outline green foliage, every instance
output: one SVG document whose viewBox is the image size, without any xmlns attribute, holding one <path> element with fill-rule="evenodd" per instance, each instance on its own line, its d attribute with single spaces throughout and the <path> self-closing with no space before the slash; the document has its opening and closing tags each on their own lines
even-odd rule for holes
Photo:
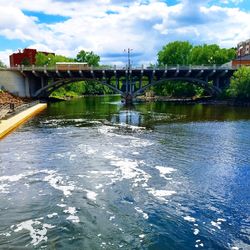
<svg viewBox="0 0 250 250">
<path fill-rule="evenodd" d="M 55 62 L 74 62 L 74 59 L 70 58 L 60 55 L 56 55 L 50 54 L 46 55 L 40 52 L 36 54 L 36 65 L 38 66 L 42 66 L 46 65 L 49 66 L 53 66 L 57 63 Z"/>
<path fill-rule="evenodd" d="M 250 68 L 248 67 L 241 67 L 236 71 L 231 79 L 230 85 L 227 91 L 227 94 L 231 97 L 239 99 L 245 99 L 250 100 Z"/>
<path fill-rule="evenodd" d="M 185 41 L 183 42 L 179 41 L 175 41 L 167 44 L 163 47 L 161 51 L 158 52 L 158 62 L 160 66 L 167 65 L 178 65 L 176 64 L 185 65 L 191 64 L 194 65 L 211 65 L 215 64 L 220 65 L 228 62 L 235 58 L 236 54 L 236 49 L 232 48 L 228 49 L 222 48 L 215 44 L 207 45 L 208 44 L 193 46 L 189 42 Z"/>
<path fill-rule="evenodd" d="M 164 46 L 161 51 L 158 52 L 158 64 L 162 66 L 163 65 L 176 65 L 178 64 L 183 65 L 187 65 L 189 62 L 189 57 L 193 46 L 188 42 L 187 41 L 181 42 L 183 41 L 174 41 L 176 42 L 172 42 Z"/>
<path fill-rule="evenodd" d="M 188 42 L 175 41 L 168 44 L 163 47 L 162 50 L 158 52 L 158 63 L 160 66 L 169 65 L 178 65 L 176 64 L 185 65 L 190 65 L 188 64 L 197 65 L 213 65 L 215 64 L 220 65 L 228 62 L 235 58 L 236 54 L 236 49 L 233 48 L 229 49 L 220 48 L 217 44 L 206 45 L 208 44 L 194 46 Z M 160 86 L 155 86 L 154 90 L 157 94 L 161 95 L 181 97 L 194 96 L 202 96 L 205 94 L 205 90 L 201 87 L 189 83 L 183 82 L 168 82 Z"/>
<path fill-rule="evenodd" d="M 81 82 L 77 82 L 71 83 L 56 90 L 50 95 L 53 97 L 75 97 L 85 95 L 97 95 L 112 94 L 113 92 L 112 90 L 105 86 L 97 82 L 91 81 L 79 81 Z"/>
<path fill-rule="evenodd" d="M 21 64 L 26 66 L 30 66 L 31 64 L 28 58 L 25 57 L 22 61 Z"/>
<path fill-rule="evenodd" d="M 191 97 L 201 95 L 201 88 L 190 83 L 179 81 L 167 81 L 160 85 L 157 85 L 153 88 L 154 92 L 158 95 L 173 97 Z"/>
<path fill-rule="evenodd" d="M 0 68 L 6 68 L 6 66 L 0 59 Z"/>
<path fill-rule="evenodd" d="M 89 65 L 94 66 L 99 66 L 100 58 L 100 56 L 96 55 L 93 51 L 89 52 L 82 50 L 77 54 L 76 59 L 76 61 L 79 62 L 87 62 Z"/>
<path fill-rule="evenodd" d="M 226 63 L 230 61 L 235 58 L 236 54 L 236 50 L 234 49 L 223 49 L 218 46 L 219 45 L 213 44 L 209 45 L 206 44 L 193 47 L 190 53 L 189 60 L 189 64 L 198 65 L 203 65 L 201 64 L 208 65 L 215 65 L 213 64 L 220 65 Z"/>
</svg>

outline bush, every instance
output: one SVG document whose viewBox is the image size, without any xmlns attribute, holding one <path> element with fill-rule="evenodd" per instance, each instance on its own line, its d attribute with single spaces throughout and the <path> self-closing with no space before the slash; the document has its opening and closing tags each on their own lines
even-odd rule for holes
<svg viewBox="0 0 250 250">
<path fill-rule="evenodd" d="M 154 88 L 153 89 L 157 96 L 158 95 L 173 97 L 191 97 L 195 96 L 200 97 L 204 95 L 205 93 L 205 91 L 202 87 L 194 85 L 195 84 L 179 81 L 168 81 L 164 83 L 163 84 L 154 86 Z"/>
<path fill-rule="evenodd" d="M 231 79 L 229 89 L 228 87 L 227 93 L 229 97 L 232 97 L 238 99 L 245 99 L 250 100 L 250 67 L 241 67 L 236 71 Z"/>
</svg>

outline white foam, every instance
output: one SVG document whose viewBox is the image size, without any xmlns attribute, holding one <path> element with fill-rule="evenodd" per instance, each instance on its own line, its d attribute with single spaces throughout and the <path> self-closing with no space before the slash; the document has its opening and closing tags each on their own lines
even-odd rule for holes
<svg viewBox="0 0 250 250">
<path fill-rule="evenodd" d="M 27 230 L 30 232 L 30 236 L 32 239 L 31 244 L 33 244 L 35 246 L 39 244 L 39 243 L 43 241 L 47 242 L 48 239 L 46 235 L 47 233 L 47 229 L 50 229 L 55 227 L 55 226 L 48 224 L 42 224 L 40 221 L 36 220 L 28 220 L 16 225 L 16 230 L 15 228 L 14 232 L 18 232 L 22 230 Z M 37 228 L 38 226 L 39 228 L 39 229 Z"/>
<path fill-rule="evenodd" d="M 70 196 L 72 193 L 72 192 L 75 188 L 74 186 L 70 185 L 60 185 L 58 184 L 63 183 L 62 177 L 60 176 L 58 176 L 54 173 L 49 175 L 44 178 L 44 181 L 48 182 L 52 187 L 63 192 L 66 197 Z"/>
<path fill-rule="evenodd" d="M 118 168 L 112 174 L 116 177 L 112 179 L 112 183 L 113 183 L 119 180 L 120 181 L 124 179 L 134 179 L 134 183 L 133 186 L 135 187 L 139 185 L 139 184 L 143 184 L 146 185 L 148 181 L 151 177 L 148 173 L 139 168 L 139 164 L 144 166 L 144 161 L 130 160 L 131 159 L 121 158 L 117 157 L 114 153 L 115 152 L 108 152 L 110 153 L 104 155 L 105 158 L 110 160 L 111 165 L 112 165 Z"/>
<path fill-rule="evenodd" d="M 99 184 L 94 188 L 99 189 L 101 189 L 103 186 L 103 184 Z"/>
<path fill-rule="evenodd" d="M 74 215 L 76 212 L 76 208 L 74 207 L 68 207 L 68 209 L 66 209 L 62 212 L 68 213 Z"/>
<path fill-rule="evenodd" d="M 3 181 L 15 182 L 20 180 L 26 176 L 23 174 L 17 174 L 19 175 L 6 176 L 2 176 L 0 177 L 0 181 L 4 182 Z"/>
<path fill-rule="evenodd" d="M 219 219 L 218 217 L 217 222 L 226 222 L 226 219 L 220 218 Z"/>
<path fill-rule="evenodd" d="M 75 215 L 77 212 L 75 207 L 68 207 L 68 209 L 66 209 L 62 212 L 70 214 L 66 219 L 72 221 L 74 223 L 79 223 L 80 221 L 79 217 Z"/>
<path fill-rule="evenodd" d="M 110 216 L 109 220 L 111 221 L 115 219 L 115 218 L 114 214 L 113 216 Z"/>
<path fill-rule="evenodd" d="M 70 215 L 65 219 L 72 221 L 74 223 L 79 223 L 80 221 L 79 217 L 74 215 Z"/>
<path fill-rule="evenodd" d="M 65 204 L 57 204 L 58 207 L 63 207 L 61 208 L 68 206 Z"/>
<path fill-rule="evenodd" d="M 149 217 L 147 213 L 143 212 L 143 210 L 138 207 L 135 207 L 135 209 L 138 213 L 142 214 L 143 218 L 147 220 Z"/>
<path fill-rule="evenodd" d="M 47 216 L 48 218 L 52 218 L 59 215 L 56 213 L 51 213 L 53 214 L 48 214 Z"/>
<path fill-rule="evenodd" d="M 96 198 L 98 194 L 93 191 L 87 190 L 86 189 L 84 190 L 87 194 L 86 195 L 89 200 L 96 201 Z"/>
<path fill-rule="evenodd" d="M 173 173 L 174 172 L 178 170 L 175 169 L 170 167 L 156 166 L 155 168 L 159 170 L 160 174 L 164 175 Z"/>
<path fill-rule="evenodd" d="M 194 230 L 193 234 L 196 235 L 200 234 L 199 233 L 199 229 L 194 229 Z"/>
<path fill-rule="evenodd" d="M 3 185 L 0 185 L 0 193 L 9 193 L 8 189 L 9 185 L 5 184 L 1 184 Z"/>
<path fill-rule="evenodd" d="M 149 193 L 153 195 L 154 196 L 159 199 L 163 200 L 165 199 L 161 199 L 164 197 L 171 196 L 177 193 L 175 191 L 165 190 L 161 190 L 149 189 Z"/>
<path fill-rule="evenodd" d="M 221 228 L 218 223 L 218 222 L 211 221 L 212 226 L 217 227 L 215 228 L 221 229 Z"/>
<path fill-rule="evenodd" d="M 186 216 L 182 218 L 185 220 L 191 222 L 196 222 L 196 219 L 190 216 Z"/>
<path fill-rule="evenodd" d="M 4 236 L 9 237 L 11 236 L 11 232 L 7 232 L 5 233 L 0 233 L 0 235 Z"/>
</svg>

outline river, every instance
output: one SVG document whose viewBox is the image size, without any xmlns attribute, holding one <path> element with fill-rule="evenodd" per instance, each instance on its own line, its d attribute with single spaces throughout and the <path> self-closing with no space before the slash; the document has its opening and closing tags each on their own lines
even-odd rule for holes
<svg viewBox="0 0 250 250">
<path fill-rule="evenodd" d="M 184 105 L 164 103 L 138 103 L 131 107 L 124 107 L 117 96 L 107 97 L 87 97 L 75 100 L 50 104 L 47 110 L 29 121 L 0 142 L 0 249 L 147 249 L 182 249 L 250 249 L 250 108 L 245 108 L 210 105 Z"/>
</svg>

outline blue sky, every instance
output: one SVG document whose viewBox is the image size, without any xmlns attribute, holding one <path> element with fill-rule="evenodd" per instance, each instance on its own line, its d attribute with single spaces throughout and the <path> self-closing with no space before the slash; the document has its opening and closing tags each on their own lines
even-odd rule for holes
<svg viewBox="0 0 250 250">
<path fill-rule="evenodd" d="M 117 0 L 33 0 L 0 0 L 0 60 L 8 64 L 8 55 L 20 49 L 27 47 L 45 51 L 50 51 L 67 56 L 74 57 L 82 49 L 93 51 L 101 56 L 101 63 L 121 65 L 126 63 L 126 55 L 123 51 L 127 48 L 133 48 L 132 61 L 134 65 L 154 63 L 157 59 L 157 53 L 166 43 L 177 40 L 187 40 L 194 44 L 216 43 L 223 47 L 235 47 L 239 41 L 250 39 L 250 0 L 244 0 Z"/>
</svg>

